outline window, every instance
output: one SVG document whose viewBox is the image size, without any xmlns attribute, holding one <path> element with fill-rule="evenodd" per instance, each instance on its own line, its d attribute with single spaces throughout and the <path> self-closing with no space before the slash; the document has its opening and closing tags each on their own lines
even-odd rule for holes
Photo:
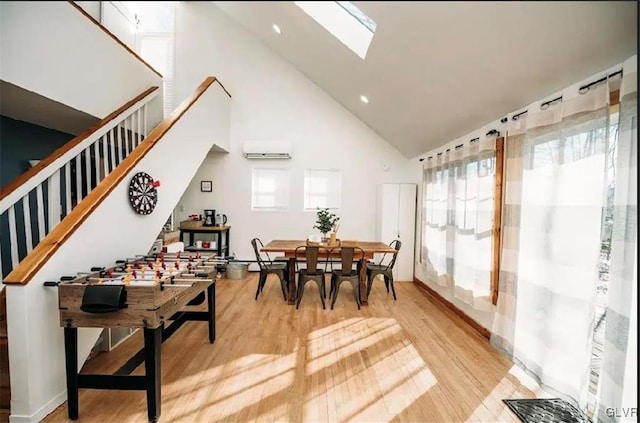
<svg viewBox="0 0 640 423">
<path fill-rule="evenodd" d="M 492 265 L 496 262 L 494 242 L 495 224 L 497 158 L 503 142 L 501 138 L 494 141 L 488 139 L 480 144 L 472 142 L 429 160 L 423 174 L 423 195 L 422 262 L 428 278 L 439 285 L 452 287 L 453 296 L 480 310 L 490 310 L 495 302 L 497 287 L 493 278 L 498 276 Z"/>
<path fill-rule="evenodd" d="M 304 179 L 304 211 L 314 211 L 318 208 L 340 209 L 341 199 L 341 174 L 339 170 L 318 170 L 306 169 Z"/>
<path fill-rule="evenodd" d="M 286 211 L 289 207 L 289 173 L 288 169 L 260 169 L 254 168 L 252 174 L 252 210 L 259 211 Z"/>
<path fill-rule="evenodd" d="M 364 60 L 376 29 L 376 23 L 350 2 L 340 1 L 304 1 L 300 2 L 293 2 L 307 14 L 360 57 Z"/>
<path fill-rule="evenodd" d="M 137 28 L 135 48 L 139 55 L 163 76 L 163 107 L 164 117 L 168 117 L 173 112 L 174 58 L 175 8 L 174 2 L 167 2 L 153 1 L 151 2 L 127 2 L 127 6 L 135 15 L 138 22 Z"/>
<path fill-rule="evenodd" d="M 138 34 L 137 41 L 139 54 L 146 61 L 163 76 L 163 114 L 166 119 L 173 111 L 173 60 L 173 40 L 171 34 Z"/>
</svg>

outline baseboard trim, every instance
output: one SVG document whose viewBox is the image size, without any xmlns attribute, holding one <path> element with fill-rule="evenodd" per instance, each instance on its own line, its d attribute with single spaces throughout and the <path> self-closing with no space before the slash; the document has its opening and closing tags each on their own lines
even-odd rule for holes
<svg viewBox="0 0 640 423">
<path fill-rule="evenodd" d="M 37 423 L 43 420 L 47 416 L 53 412 L 57 408 L 66 401 L 67 397 L 67 392 L 68 391 L 64 390 L 47 403 L 34 413 L 31 415 L 17 415 L 11 414 L 9 417 L 9 423 Z"/>
<path fill-rule="evenodd" d="M 482 326 L 452 303 L 441 296 L 438 292 L 434 290 L 417 278 L 414 277 L 413 283 L 426 294 L 432 297 L 439 302 L 445 307 L 450 310 L 464 321 L 476 331 L 480 335 L 489 341 L 491 332 Z"/>
</svg>

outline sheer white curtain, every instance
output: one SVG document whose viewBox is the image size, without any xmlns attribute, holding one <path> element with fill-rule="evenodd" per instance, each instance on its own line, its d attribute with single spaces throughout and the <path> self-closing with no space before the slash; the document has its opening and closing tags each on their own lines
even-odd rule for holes
<svg viewBox="0 0 640 423">
<path fill-rule="evenodd" d="M 478 309 L 491 309 L 491 265 L 495 178 L 495 137 L 465 144 L 453 152 L 453 211 L 450 215 L 453 224 L 451 249 L 450 253 L 453 263 L 453 295 Z"/>
<path fill-rule="evenodd" d="M 608 301 L 606 316 L 605 337 L 598 403 L 597 420 L 609 422 L 620 421 L 637 421 L 637 414 L 630 415 L 632 407 L 637 407 L 637 244 L 637 100 L 637 73 L 625 66 L 621 90 L 619 132 L 616 159 L 616 170 L 613 222 L 609 270 Z"/>
<path fill-rule="evenodd" d="M 448 160 L 449 150 L 427 159 L 427 164 L 424 171 L 424 194 L 423 199 L 426 219 L 424 224 L 423 247 L 423 264 L 426 268 L 427 278 L 441 286 L 447 286 L 450 280 L 447 263 L 447 233 L 450 229 L 447 224 L 449 173 L 449 165 Z"/>
<path fill-rule="evenodd" d="M 511 123 L 506 141 L 505 188 L 503 219 L 502 257 L 498 303 L 491 341 L 538 378 L 542 384 L 583 407 L 586 403 L 593 328 L 594 300 L 598 279 L 602 210 L 605 198 L 606 156 L 608 121 L 608 85 L 604 83 L 592 88 L 588 93 L 551 106 L 542 112 L 537 104 L 529 106 L 527 117 Z"/>
<path fill-rule="evenodd" d="M 491 309 L 491 247 L 494 203 L 495 159 L 495 137 L 465 143 L 451 150 L 447 150 L 433 157 L 428 158 L 424 171 L 423 206 L 424 212 L 422 262 L 425 267 L 428 279 L 442 286 L 450 286 L 454 296 L 478 309 Z"/>
</svg>

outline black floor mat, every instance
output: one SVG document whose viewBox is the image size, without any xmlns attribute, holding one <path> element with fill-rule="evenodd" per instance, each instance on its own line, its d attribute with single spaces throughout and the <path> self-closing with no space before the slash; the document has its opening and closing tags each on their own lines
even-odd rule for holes
<svg viewBox="0 0 640 423">
<path fill-rule="evenodd" d="M 551 399 L 504 399 L 503 401 L 518 417 L 524 423 L 591 423 L 587 416 L 572 405 L 558 398 Z"/>
</svg>

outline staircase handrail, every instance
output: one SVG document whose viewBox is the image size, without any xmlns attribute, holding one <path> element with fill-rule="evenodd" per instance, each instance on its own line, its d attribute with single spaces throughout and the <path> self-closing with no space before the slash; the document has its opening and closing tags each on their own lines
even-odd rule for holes
<svg viewBox="0 0 640 423">
<path fill-rule="evenodd" d="M 218 83 L 230 98 L 231 96 L 221 83 L 215 77 L 209 76 L 203 81 L 193 95 L 181 103 L 171 115 L 154 128 L 140 144 L 114 169 L 57 225 L 47 235 L 12 271 L 4 280 L 4 284 L 13 284 L 26 285 L 41 268 L 65 242 L 82 224 L 102 202 L 135 167 L 146 155 L 194 104 L 214 82 Z"/>
<path fill-rule="evenodd" d="M 57 170 L 91 144 L 111 130 L 121 121 L 120 117 L 127 116 L 152 100 L 157 96 L 158 86 L 146 90 L 101 120 L 79 135 L 69 141 L 15 179 L 0 190 L 0 214 L 4 213 L 9 207 L 18 201 L 39 184 L 45 181 Z"/>
</svg>

